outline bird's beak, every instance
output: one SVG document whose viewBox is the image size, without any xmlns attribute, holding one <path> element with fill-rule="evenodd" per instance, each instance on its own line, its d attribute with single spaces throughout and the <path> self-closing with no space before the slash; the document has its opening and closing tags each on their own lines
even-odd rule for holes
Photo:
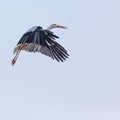
<svg viewBox="0 0 120 120">
<path fill-rule="evenodd" d="M 57 24 L 57 28 L 61 28 L 66 29 L 68 28 L 66 26 L 58 25 Z"/>
</svg>

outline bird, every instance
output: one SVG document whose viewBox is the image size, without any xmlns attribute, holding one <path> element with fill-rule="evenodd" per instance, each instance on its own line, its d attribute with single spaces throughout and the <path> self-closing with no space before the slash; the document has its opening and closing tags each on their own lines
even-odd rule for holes
<svg viewBox="0 0 120 120">
<path fill-rule="evenodd" d="M 47 29 L 43 29 L 41 26 L 34 26 L 31 28 L 26 31 L 28 32 L 25 32 L 19 41 L 14 49 L 13 53 L 15 54 L 14 58 L 13 58 L 11 63 L 13 66 L 16 62 L 19 55 L 22 49 L 23 50 L 29 52 L 39 52 L 45 55 L 51 57 L 54 61 L 54 59 L 58 61 L 59 62 L 64 62 L 69 56 L 69 55 L 66 49 L 55 40 L 59 38 L 59 37 L 52 32 L 51 29 L 56 28 L 61 28 L 65 29 L 68 27 L 61 25 L 56 24 L 51 24 Z"/>
</svg>

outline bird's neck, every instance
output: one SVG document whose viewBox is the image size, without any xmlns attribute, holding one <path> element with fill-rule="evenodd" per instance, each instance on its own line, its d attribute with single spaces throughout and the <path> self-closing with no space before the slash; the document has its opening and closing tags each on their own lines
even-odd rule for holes
<svg viewBox="0 0 120 120">
<path fill-rule="evenodd" d="M 54 28 L 53 26 L 50 26 L 46 29 L 49 30 L 50 30 Z"/>
</svg>

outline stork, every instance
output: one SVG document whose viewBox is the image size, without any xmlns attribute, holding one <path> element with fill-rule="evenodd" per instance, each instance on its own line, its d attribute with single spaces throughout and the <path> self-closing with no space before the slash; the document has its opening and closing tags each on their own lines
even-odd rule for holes
<svg viewBox="0 0 120 120">
<path fill-rule="evenodd" d="M 13 66 L 15 64 L 17 59 L 19 55 L 21 50 L 24 50 L 30 52 L 40 52 L 45 55 L 51 57 L 52 59 L 56 59 L 59 63 L 60 61 L 62 62 L 66 60 L 66 57 L 67 59 L 69 55 L 66 49 L 54 40 L 57 38 L 60 38 L 52 32 L 50 30 L 54 28 L 61 28 L 66 29 L 67 27 L 61 25 L 53 24 L 51 25 L 46 29 L 44 29 L 40 26 L 34 26 L 31 28 L 25 33 L 23 35 L 19 41 L 14 49 L 14 55 L 16 52 L 16 54 L 11 63 L 12 63 Z"/>
</svg>

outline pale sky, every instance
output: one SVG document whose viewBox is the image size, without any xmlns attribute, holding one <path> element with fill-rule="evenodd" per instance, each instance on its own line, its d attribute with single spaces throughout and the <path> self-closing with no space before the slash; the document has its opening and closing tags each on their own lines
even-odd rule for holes
<svg viewBox="0 0 120 120">
<path fill-rule="evenodd" d="M 1 37 L 0 56 L 0 66 L 1 71 L 0 82 L 0 120 L 120 120 L 120 49 L 120 0 L 58 0 L 19 0 L 21 1 L 13 0 L 0 0 L 0 33 Z M 70 56 L 64 63 L 60 63 L 40 53 L 31 53 L 22 51 L 14 67 L 11 65 L 11 61 L 14 56 L 13 54 L 13 50 L 22 35 L 31 27 L 37 25 L 47 28 L 51 23 L 55 23 L 67 26 L 69 29 L 54 29 L 53 33 L 60 37 L 57 41 L 59 43 L 67 49 Z"/>
</svg>

